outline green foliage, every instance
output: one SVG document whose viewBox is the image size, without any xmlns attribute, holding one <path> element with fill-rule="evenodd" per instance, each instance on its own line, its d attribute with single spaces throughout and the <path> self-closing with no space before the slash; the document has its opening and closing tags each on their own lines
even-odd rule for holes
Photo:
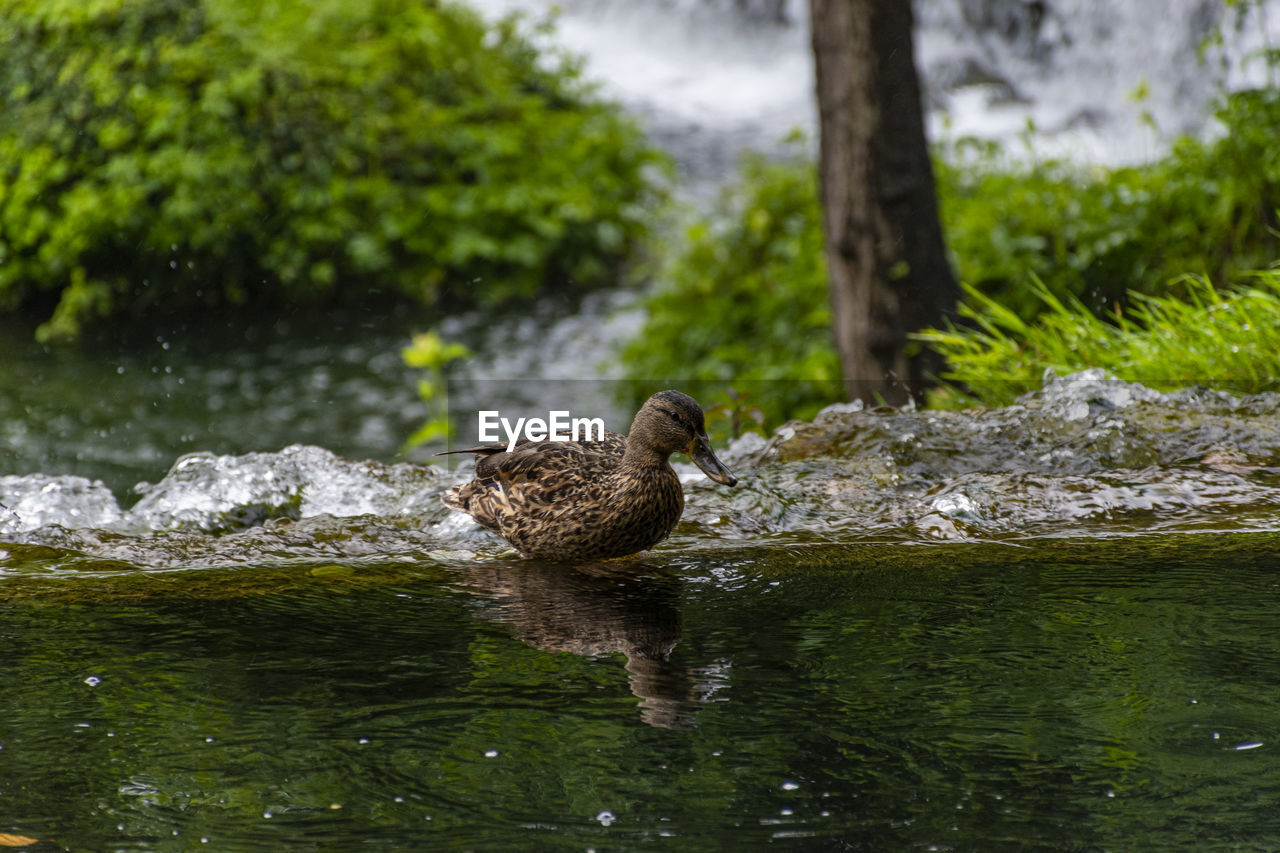
<svg viewBox="0 0 1280 853">
<path fill-rule="evenodd" d="M 648 321 L 621 354 L 628 376 L 637 381 L 666 379 L 683 384 L 696 380 L 751 389 L 753 403 L 773 426 L 786 417 L 812 416 L 819 408 L 840 397 L 840 369 L 831 338 L 822 236 L 817 213 L 816 175 L 812 163 L 801 157 L 779 164 L 753 156 L 744 161 L 741 181 L 725 191 L 713 215 L 689 226 L 677 251 L 666 256 L 658 275 L 661 284 L 648 301 Z"/>
<path fill-rule="evenodd" d="M 453 429 L 444 395 L 446 387 L 445 370 L 451 362 L 468 357 L 471 353 L 465 345 L 454 342 L 445 342 L 436 331 L 415 335 L 410 345 L 402 349 L 402 357 L 406 365 L 426 371 L 427 376 L 418 382 L 418 395 L 428 407 L 430 414 L 427 420 L 405 443 L 402 452 L 437 439 L 450 437 Z"/>
<path fill-rule="evenodd" d="M 722 419 L 728 422 L 728 438 L 737 439 L 743 432 L 751 429 L 750 423 L 757 429 L 763 429 L 765 422 L 764 412 L 758 407 L 751 405 L 749 399 L 753 395 L 741 392 L 730 386 L 723 393 L 723 399 L 706 409 L 705 415 L 709 423 Z"/>
<path fill-rule="evenodd" d="M 1059 300 L 1044 283 L 1037 281 L 1032 291 L 1044 307 L 1035 322 L 1024 321 L 1016 312 L 967 284 L 968 301 L 960 310 L 973 327 L 927 331 L 915 337 L 929 343 L 947 359 L 950 369 L 942 378 L 955 385 L 944 389 L 934 403 L 1006 405 L 1022 394 L 1039 386 L 1046 368 L 1063 375 L 1090 367 L 1102 367 L 1119 378 L 1168 389 L 1197 383 L 1244 394 L 1280 390 L 1280 269 L 1256 274 L 1254 286 L 1224 293 L 1202 278 L 1188 277 L 1184 282 L 1186 298 L 1134 294 L 1130 311 L 1101 320 L 1076 299 Z"/>
<path fill-rule="evenodd" d="M 1227 96 L 1217 114 L 1226 134 L 1215 142 L 1181 139 L 1167 156 L 1149 165 L 1111 170 L 1083 168 L 1054 160 L 1026 166 L 1006 162 L 994 144 L 965 141 L 939 159 L 937 170 L 942 220 L 958 276 L 1027 320 L 1046 307 L 1036 288 L 1027 286 L 1031 272 L 1059 299 L 1074 297 L 1098 314 L 1128 306 L 1130 293 L 1165 293 L 1193 272 L 1227 284 L 1238 280 L 1241 272 L 1265 266 L 1280 250 L 1276 229 L 1280 185 L 1280 89 L 1243 91 Z"/>
<path fill-rule="evenodd" d="M 1004 351 L 1018 352 L 1019 337 L 1041 313 L 1063 345 L 1072 340 L 1070 329 L 1108 341 L 1115 322 L 1132 333 L 1160 316 L 1187 322 L 1170 299 L 1146 300 L 1143 295 L 1181 296 L 1194 308 L 1210 299 L 1205 279 L 1233 285 L 1280 254 L 1277 226 L 1280 188 L 1280 88 L 1235 93 L 1225 99 L 1217 116 L 1227 132 L 1214 143 L 1182 139 L 1165 158 L 1149 165 L 1111 170 L 1082 168 L 1055 160 L 1025 166 L 1005 161 L 997 145 L 965 140 L 936 161 L 943 226 L 959 277 L 970 285 L 971 317 L 993 323 L 1007 338 L 999 349 L 988 345 L 982 325 L 972 339 L 953 329 L 920 336 L 960 361 L 952 375 L 975 383 L 985 401 L 1007 400 L 1036 383 L 1046 364 L 1015 366 Z M 751 159 L 715 214 L 692 225 L 682 246 L 668 258 L 659 278 L 665 283 L 649 301 L 650 321 L 623 354 L 631 377 L 681 377 L 733 381 L 784 377 L 817 380 L 758 389 L 756 399 L 774 425 L 780 417 L 805 417 L 840 395 L 838 362 L 830 340 L 820 214 L 811 162 L 799 157 L 776 165 Z M 1200 362 L 1184 362 L 1182 375 L 1238 388 L 1251 387 L 1254 366 L 1242 365 L 1229 349 L 1204 341 L 1191 348 Z M 1091 366 L 1077 355 L 1089 352 L 1099 366 L 1118 368 L 1114 354 L 1084 345 L 1063 353 L 1062 363 Z M 1131 319 L 1101 321 L 1085 317 L 1110 315 L 1132 311 Z M 979 368 L 984 358 L 994 372 L 986 383 Z"/>
<path fill-rule="evenodd" d="M 7 104 L 0 130 L 0 310 L 27 305 L 53 309 L 43 335 L 74 336 L 84 320 L 109 314 L 194 311 L 212 305 L 317 300 L 356 302 L 378 295 L 431 302 L 445 296 L 488 303 L 529 296 L 542 287 L 582 288 L 601 283 L 642 233 L 656 155 L 615 107 L 596 100 L 571 61 L 538 55 L 512 20 L 487 28 L 474 12 L 446 4 L 391 0 L 369 4 L 335 0 L 283 0 L 265 5 L 243 0 L 0 0 L 0 87 Z"/>
</svg>

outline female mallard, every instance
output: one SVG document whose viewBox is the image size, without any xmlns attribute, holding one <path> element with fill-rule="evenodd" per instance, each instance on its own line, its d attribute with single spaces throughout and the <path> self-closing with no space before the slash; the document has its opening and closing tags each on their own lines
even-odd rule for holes
<svg viewBox="0 0 1280 853">
<path fill-rule="evenodd" d="M 625 556 L 651 547 L 667 537 L 681 516 L 684 504 L 682 486 L 668 459 L 673 452 L 685 452 L 713 481 L 733 487 L 737 480 L 713 453 L 705 431 L 703 411 L 694 399 L 680 392 L 668 390 L 651 396 L 637 414 L 627 436 L 606 432 L 602 441 L 579 442 L 521 441 L 510 453 L 502 443 L 447 452 L 478 454 L 474 480 L 450 489 L 442 499 L 447 506 L 470 514 L 478 523 L 509 541 L 523 556 L 557 559 L 605 559 Z"/>
</svg>

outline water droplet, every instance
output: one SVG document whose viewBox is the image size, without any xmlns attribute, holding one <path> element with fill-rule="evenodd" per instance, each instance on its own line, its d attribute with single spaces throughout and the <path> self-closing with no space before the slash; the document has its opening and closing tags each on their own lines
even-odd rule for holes
<svg viewBox="0 0 1280 853">
<path fill-rule="evenodd" d="M 91 687 L 95 687 L 101 683 L 101 679 L 96 676 L 90 676 L 84 679 L 84 683 Z"/>
<path fill-rule="evenodd" d="M 793 810 L 790 808 L 784 808 L 780 810 L 780 814 L 784 816 L 790 816 L 793 814 Z"/>
<path fill-rule="evenodd" d="M 358 738 L 358 743 L 362 745 L 366 745 L 366 744 L 370 743 L 370 739 L 361 737 L 363 738 Z"/>
<path fill-rule="evenodd" d="M 609 810 L 603 810 L 596 815 L 595 819 L 603 825 L 603 826 L 608 827 L 617 820 L 616 816 Z"/>
<path fill-rule="evenodd" d="M 797 782 L 787 781 L 781 784 L 782 789 L 788 791 L 799 790 L 800 786 Z"/>
<path fill-rule="evenodd" d="M 273 813 L 270 811 L 264 811 L 263 816 L 266 819 L 270 819 L 273 817 Z"/>
<path fill-rule="evenodd" d="M 493 748 L 489 750 L 485 751 L 484 755 L 488 758 L 493 758 L 498 756 L 499 752 Z"/>
</svg>

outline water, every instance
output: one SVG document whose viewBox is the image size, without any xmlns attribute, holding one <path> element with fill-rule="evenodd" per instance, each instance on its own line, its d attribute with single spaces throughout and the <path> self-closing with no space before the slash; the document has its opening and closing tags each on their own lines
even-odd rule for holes
<svg viewBox="0 0 1280 853">
<path fill-rule="evenodd" d="M 1280 530 L 1280 394 L 1238 397 L 1200 387 L 1163 393 L 1092 369 L 1067 377 L 1047 376 L 1044 386 L 1005 408 L 961 412 L 905 409 L 863 410 L 859 404 L 835 404 L 810 423 L 789 422 L 768 437 L 747 433 L 722 449 L 722 457 L 743 481 L 735 490 L 722 489 L 676 457 L 688 498 L 683 522 L 670 541 L 696 549 L 716 540 L 733 544 L 768 537 L 774 542 L 861 541 L 867 536 L 904 541 L 1084 535 L 1099 537 L 1145 532 Z M 33 474 L 0 476 L 0 537 L 33 545 L 49 545 L 144 565 L 187 565 L 200 554 L 251 561 L 269 559 L 278 548 L 303 558 L 365 554 L 341 550 L 349 534 L 325 534 L 325 525 L 361 525 L 367 532 L 356 540 L 384 552 L 463 548 L 500 557 L 506 544 L 439 504 L 445 489 L 471 476 L 470 462 L 454 467 L 349 460 L 320 447 L 294 445 L 279 451 L 225 456 L 206 451 L 180 457 L 159 482 L 137 485 L 138 501 L 118 497 L 104 483 L 70 475 Z M 575 391 L 599 396 L 606 382 L 554 382 L 572 411 Z M 491 405 L 483 393 L 473 405 Z M 538 389 L 554 384 L 525 382 Z"/>
<path fill-rule="evenodd" d="M 398 356 L 413 334 L 437 326 L 479 353 L 455 374 L 466 406 L 484 394 L 483 382 L 498 379 L 608 379 L 619 374 L 612 345 L 631 336 L 643 318 L 631 294 L 591 298 L 584 306 L 545 305 L 528 317 L 442 316 L 429 310 L 359 314 L 345 320 L 300 317 L 246 327 L 242 322 L 165 330 L 146 342 L 90 341 L 79 347 L 49 350 L 33 344 L 30 328 L 10 321 L 0 327 L 0 473 L 70 475 L 101 481 L 124 505 L 136 500 L 135 483 L 158 481 L 181 454 L 275 452 L 293 443 L 321 446 L 350 459 L 422 460 L 425 453 L 401 455 L 402 444 L 428 416 L 414 389 L 419 378 Z M 1265 77 L 1261 62 L 1245 60 L 1252 50 L 1280 42 L 1280 0 L 1236 24 L 1216 3 L 1181 0 L 1174 5 L 1145 0 L 1102 9 L 1072 0 L 1041 4 L 1009 0 L 922 0 L 918 9 L 920 57 L 933 106 L 934 135 L 972 132 L 1016 142 L 1030 117 L 1039 128 L 1037 145 L 1065 147 L 1102 162 L 1131 159 L 1138 148 L 1155 155 L 1171 133 L 1206 130 L 1206 99 L 1221 88 L 1255 84 Z M 713 193 L 730 175 L 742 149 L 772 149 L 791 127 L 813 128 L 812 84 L 804 3 L 794 0 L 671 0 L 660 5 L 578 0 L 565 4 L 554 42 L 586 55 L 588 74 L 638 116 L 682 164 L 681 187 L 696 195 Z M 1214 24 L 1225 28 L 1225 48 L 1204 66 L 1189 57 Z M 623 430 L 631 414 L 608 395 L 596 395 L 589 407 Z M 489 15 L 517 9 L 546 12 L 539 0 L 481 0 L 476 4 Z M 1134 104 L 1126 96 L 1144 75 L 1151 85 L 1151 103 Z M 1152 111 L 1158 134 L 1137 121 L 1143 109 Z M 504 398 L 511 408 L 531 401 Z"/>
<path fill-rule="evenodd" d="M 473 348 L 475 355 L 454 371 L 460 406 L 484 391 L 484 383 L 501 376 L 508 392 L 520 390 L 516 378 L 609 379 L 620 372 L 609 342 L 629 338 L 642 320 L 632 292 L 596 294 L 571 307 L 551 300 L 518 316 L 495 317 L 481 312 L 444 317 L 425 309 L 366 315 L 286 318 L 254 325 L 241 320 L 168 330 L 147 341 L 96 339 L 57 349 L 35 344 L 31 329 L 15 322 L 0 326 L 0 474 L 48 473 L 99 480 L 124 499 L 137 483 L 158 481 L 178 457 L 191 451 L 230 454 L 276 451 L 295 443 L 320 445 L 351 459 L 426 459 L 427 451 L 402 455 L 402 445 L 429 415 L 415 391 L 421 374 L 405 366 L 400 354 L 414 334 L 432 328 Z M 613 419 L 625 417 L 613 399 L 596 398 L 592 406 Z"/>
<path fill-rule="evenodd" d="M 1042 541 L 1031 547 L 991 544 L 740 547 L 711 553 L 661 549 L 618 574 L 524 561 L 380 557 L 151 572 L 119 566 L 6 570 L 0 626 L 6 641 L 0 750 L 0 829 L 43 840 L 47 849 L 136 850 L 391 849 L 740 849 L 772 842 L 791 848 L 918 849 L 1271 849 L 1280 843 L 1279 704 L 1273 686 L 1280 675 L 1280 549 L 1274 536 L 1167 536 L 1155 541 Z"/>
<path fill-rule="evenodd" d="M 129 507 L 103 486 L 59 475 L 0 477 L 0 630 L 7 652 L 0 684 L 0 828 L 50 849 L 133 850 L 392 849 L 647 849 L 663 842 L 692 850 L 753 847 L 1143 849 L 1280 845 L 1279 701 L 1272 687 L 1280 674 L 1280 407 L 1276 395 L 1237 398 L 1200 388 L 1164 393 L 1092 372 L 1056 379 L 1004 409 L 949 413 L 836 406 L 813 421 L 738 440 L 722 454 L 742 483 L 725 490 L 681 464 L 689 508 L 672 538 L 636 559 L 580 565 L 526 561 L 438 498 L 469 471 L 350 461 L 315 446 L 241 455 L 189 454 Z"/>
<path fill-rule="evenodd" d="M 32 838 L 31 849 L 113 850 L 746 848 L 1169 849 L 1279 846 L 1276 683 L 1280 509 L 1280 398 L 1234 398 L 1202 388 L 1168 394 L 1090 374 L 1051 382 L 1007 409 L 961 413 L 838 408 L 765 438 L 744 437 L 723 454 L 743 483 L 729 492 L 681 464 L 689 507 L 670 541 L 635 560 L 577 567 L 526 561 L 438 499 L 468 471 L 408 465 L 396 450 L 426 415 L 398 353 L 412 332 L 437 325 L 481 351 L 459 379 L 464 405 L 519 402 L 512 378 L 608 379 L 604 342 L 636 328 L 627 296 L 599 298 L 573 317 L 551 304 L 529 318 L 358 317 L 343 326 L 299 319 L 266 327 L 174 332 L 145 345 L 46 351 L 6 331 L 0 398 L 0 667 L 0 831 Z M 668 87 L 651 96 L 648 122 L 676 146 L 688 172 L 721 181 L 738 149 L 775 138 L 808 108 L 804 42 L 790 3 L 786 23 L 674 2 L 661 63 L 613 53 Z M 1010 21 L 1031 4 L 923 6 L 925 65 L 985 55 L 1033 99 L 1009 110 L 1069 109 L 1035 87 L 1070 87 L 1094 42 L 1075 36 L 1090 10 L 1042 25 L 1055 65 L 1022 52 Z M 570 4 L 565 19 L 590 29 L 631 6 Z M 945 94 L 956 103 L 1002 97 L 1000 80 Z M 944 13 L 955 15 L 956 43 L 936 40 Z M 1116 10 L 1118 38 L 1144 16 Z M 684 49 L 712 33 L 716 50 Z"/>
<path fill-rule="evenodd" d="M 1280 1 L 1250 4 L 1242 17 L 1218 0 L 1137 0 L 1108 4 L 1076 0 L 917 0 L 917 54 L 928 101 L 930 136 L 937 141 L 971 136 L 1002 141 L 1014 156 L 1063 156 L 1088 163 L 1115 164 L 1143 161 L 1160 155 L 1177 136 L 1212 134 L 1211 103 L 1222 92 L 1272 82 L 1256 51 L 1280 43 Z M 546 41 L 585 57 L 588 74 L 643 121 L 652 134 L 676 155 L 694 195 L 711 193 L 731 173 L 742 150 L 774 151 L 794 127 L 817 137 L 806 1 L 800 0 L 669 0 L 645 4 L 614 0 L 472 0 L 490 17 L 517 10 L 538 18 L 559 9 L 556 33 Z M 1220 30 L 1222 41 L 1198 58 L 1202 43 Z"/>
</svg>

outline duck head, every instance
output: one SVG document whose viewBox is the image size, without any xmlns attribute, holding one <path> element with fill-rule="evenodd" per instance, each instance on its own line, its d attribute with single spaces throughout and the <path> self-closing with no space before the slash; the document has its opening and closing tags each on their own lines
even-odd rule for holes
<svg viewBox="0 0 1280 853">
<path fill-rule="evenodd" d="M 706 433 L 703 410 L 694 399 L 678 391 L 669 390 L 660 392 L 649 398 L 634 419 L 628 438 L 629 443 L 639 443 L 655 451 L 665 459 L 673 452 L 684 452 L 712 481 L 729 486 L 736 486 L 737 479 L 714 454 Z"/>
</svg>

